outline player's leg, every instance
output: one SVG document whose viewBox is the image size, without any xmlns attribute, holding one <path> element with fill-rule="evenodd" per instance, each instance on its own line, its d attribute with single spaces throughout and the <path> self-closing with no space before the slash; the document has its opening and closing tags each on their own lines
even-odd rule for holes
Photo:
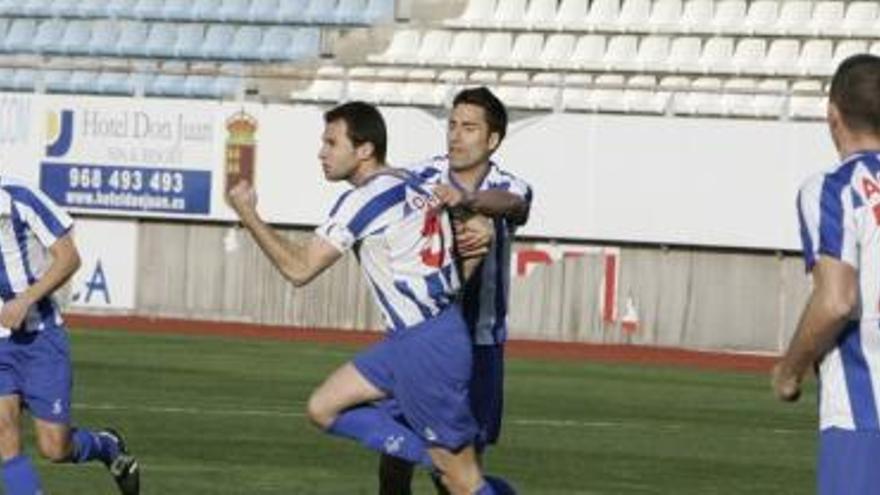
<svg viewBox="0 0 880 495">
<path fill-rule="evenodd" d="M 139 473 L 137 461 L 127 453 L 125 444 L 121 436 L 113 430 L 92 430 L 85 428 L 71 428 L 70 408 L 72 383 L 72 374 L 66 330 L 58 328 L 50 328 L 38 333 L 30 344 L 21 350 L 25 364 L 25 377 L 22 384 L 22 396 L 33 416 L 38 450 L 43 457 L 57 463 L 67 462 L 80 463 L 100 460 L 110 471 L 123 495 L 135 495 L 139 493 Z"/>
<path fill-rule="evenodd" d="M 440 447 L 435 447 L 428 450 L 440 475 L 441 481 L 450 494 L 455 495 L 499 495 L 493 484 L 484 479 L 478 462 L 475 448 L 471 445 L 457 451 L 453 451 Z"/>
<path fill-rule="evenodd" d="M 20 424 L 20 413 L 21 407 L 20 398 L 16 395 L 5 395 L 9 392 L 5 390 L 0 398 L 0 458 L 2 458 L 2 478 L 6 493 L 10 495 L 37 495 L 41 489 L 38 475 L 29 458 L 21 453 Z"/>
<path fill-rule="evenodd" d="M 379 471 L 379 491 L 380 495 L 411 495 L 412 491 L 411 487 L 414 470 L 414 464 L 390 455 L 384 454 L 380 456 Z"/>
<path fill-rule="evenodd" d="M 345 364 L 332 373 L 312 394 L 307 404 L 307 416 L 318 427 L 331 434 L 355 440 L 370 449 L 402 458 L 410 462 L 430 465 L 430 459 L 427 454 L 426 445 L 419 436 L 397 421 L 386 410 L 371 403 L 386 397 L 387 393 L 380 388 L 385 379 L 369 379 L 359 369 L 371 369 L 370 375 L 375 377 L 382 373 L 383 350 L 375 346 L 357 357 L 358 366 L 351 362 Z"/>
<path fill-rule="evenodd" d="M 852 431 L 835 428 L 830 428 L 820 432 L 817 474 L 817 492 L 821 495 L 855 495 L 875 492 L 880 483 L 880 473 L 877 469 L 877 460 L 880 455 L 880 433 L 873 431 Z"/>
</svg>

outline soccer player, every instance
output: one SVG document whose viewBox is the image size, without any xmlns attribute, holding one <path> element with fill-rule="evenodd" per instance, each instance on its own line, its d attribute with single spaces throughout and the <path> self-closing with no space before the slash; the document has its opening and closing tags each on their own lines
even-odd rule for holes
<svg viewBox="0 0 880 495">
<path fill-rule="evenodd" d="M 463 277 L 480 258 L 466 260 L 460 274 L 450 219 L 426 182 L 410 172 L 385 167 L 386 133 L 383 118 L 376 108 L 363 102 L 349 102 L 327 112 L 319 157 L 327 180 L 351 182 L 353 188 L 340 196 L 326 220 L 305 243 L 292 242 L 276 234 L 256 213 L 256 196 L 250 185 L 241 182 L 230 191 L 229 202 L 261 248 L 286 278 L 298 287 L 306 284 L 350 249 L 354 250 L 389 329 L 386 338 L 334 371 L 312 394 L 307 405 L 308 418 L 326 432 L 355 440 L 372 449 L 438 469 L 447 488 L 454 494 L 494 494 L 493 486 L 482 478 L 473 445 L 478 429 L 469 407 L 468 388 L 472 362 L 471 339 L 456 300 Z M 394 396 L 406 421 L 405 426 L 373 402 Z"/>
<path fill-rule="evenodd" d="M 478 453 L 482 453 L 486 446 L 496 444 L 500 433 L 503 407 L 503 346 L 507 336 L 507 311 L 510 277 L 510 255 L 513 233 L 527 220 L 532 198 L 531 188 L 525 182 L 501 168 L 490 159 L 505 137 L 508 119 L 505 105 L 486 87 L 464 89 L 456 95 L 448 121 L 447 138 L 447 154 L 413 166 L 412 170 L 425 179 L 439 185 L 435 190 L 445 203 L 462 210 L 491 217 L 494 225 L 494 240 L 476 275 L 466 283 L 463 301 L 465 317 L 474 339 L 474 359 L 470 388 L 471 408 L 481 430 L 476 446 Z M 380 492 L 386 495 L 410 494 L 413 465 L 398 458 L 383 455 L 380 465 Z M 457 230 L 459 245 L 478 245 L 488 241 L 462 227 Z"/>
<path fill-rule="evenodd" d="M 773 371 L 772 381 L 776 396 L 785 401 L 798 400 L 802 379 L 817 363 L 819 378 L 819 415 L 820 427 L 817 478 L 818 493 L 825 495 L 863 495 L 880 491 L 880 426 L 878 405 L 880 397 L 880 226 L 880 58 L 864 54 L 850 57 L 841 63 L 831 81 L 827 118 L 832 138 L 841 160 L 839 165 L 806 181 L 799 191 L 798 204 L 804 255 L 807 269 L 812 275 L 813 287 L 789 347 Z"/>
<path fill-rule="evenodd" d="M 8 495 L 35 495 L 42 494 L 39 477 L 28 457 L 22 453 L 20 422 L 22 408 L 27 408 L 33 416 L 38 449 L 42 456 L 54 462 L 82 463 L 99 459 L 109 468 L 122 494 L 135 495 L 139 493 L 139 470 L 135 458 L 128 454 L 122 437 L 112 429 L 92 430 L 70 427 L 70 416 L 72 377 L 68 338 L 59 310 L 51 294 L 79 268 L 80 259 L 71 235 L 72 219 L 38 190 L 4 177 L 0 177 L 0 336 L 0 456 L 2 460 L 2 478 Z"/>
</svg>

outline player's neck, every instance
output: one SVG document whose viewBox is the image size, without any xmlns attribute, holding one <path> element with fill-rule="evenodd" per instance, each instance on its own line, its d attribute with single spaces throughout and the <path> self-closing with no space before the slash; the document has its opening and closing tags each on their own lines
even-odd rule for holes
<svg viewBox="0 0 880 495">
<path fill-rule="evenodd" d="M 880 152 L 880 136 L 868 133 L 852 133 L 841 139 L 839 151 L 840 158 L 843 159 L 859 152 L 870 151 Z"/>
<path fill-rule="evenodd" d="M 475 190 L 486 175 L 489 167 L 489 162 L 486 161 L 464 169 L 451 169 L 450 173 L 457 183 L 468 190 Z"/>
<path fill-rule="evenodd" d="M 380 163 L 374 160 L 370 160 L 361 163 L 348 178 L 348 182 L 357 187 L 365 183 L 373 175 L 385 168 L 385 163 Z"/>
</svg>

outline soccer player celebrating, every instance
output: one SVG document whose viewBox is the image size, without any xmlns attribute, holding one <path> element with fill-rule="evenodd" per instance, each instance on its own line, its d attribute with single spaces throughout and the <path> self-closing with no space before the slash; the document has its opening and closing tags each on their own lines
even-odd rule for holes
<svg viewBox="0 0 880 495">
<path fill-rule="evenodd" d="M 817 475 L 818 494 L 827 495 L 850 495 L 876 493 L 880 486 L 880 471 L 876 468 L 880 455 L 880 401 L 880 275 L 880 132 L 880 58 L 867 54 L 852 56 L 841 63 L 831 81 L 827 118 L 832 138 L 842 162 L 834 168 L 811 178 L 800 189 L 798 204 L 804 255 L 807 269 L 812 275 L 813 287 L 791 342 L 781 361 L 774 368 L 772 380 L 776 396 L 790 402 L 799 398 L 802 378 L 817 363 L 820 378 L 819 409 L 820 430 Z"/>
<path fill-rule="evenodd" d="M 135 495 L 139 493 L 139 470 L 135 458 L 128 454 L 122 437 L 110 429 L 94 431 L 70 427 L 70 413 L 72 378 L 68 339 L 58 307 L 50 295 L 79 268 L 80 259 L 70 232 L 73 222 L 67 214 L 39 191 L 4 177 L 0 181 L 0 324 L 0 452 L 3 484 L 8 495 L 37 495 L 42 493 L 39 478 L 31 462 L 21 451 L 20 414 L 25 406 L 33 416 L 39 453 L 50 461 L 80 463 L 99 460 L 109 468 L 122 494 Z M 52 257 L 47 262 L 46 250 Z"/>
<path fill-rule="evenodd" d="M 486 87 L 464 89 L 456 95 L 448 122 L 447 139 L 447 154 L 413 166 L 411 170 L 437 186 L 436 190 L 445 203 L 459 210 L 491 217 L 493 221 L 494 238 L 477 274 L 468 281 L 463 297 L 464 315 L 474 339 L 473 371 L 470 386 L 471 408 L 481 430 L 476 445 L 478 453 L 482 453 L 486 446 L 495 444 L 500 434 L 503 404 L 503 346 L 507 336 L 507 307 L 509 295 L 511 243 L 515 229 L 527 221 L 532 197 L 531 188 L 523 181 L 501 168 L 490 159 L 505 137 L 508 119 L 504 104 Z M 387 455 L 382 457 L 380 468 L 380 492 L 386 495 L 402 495 L 410 493 L 413 465 Z M 478 234 L 463 228 L 456 230 L 460 245 L 488 242 L 480 239 Z"/>
<path fill-rule="evenodd" d="M 309 419 L 326 432 L 355 440 L 372 449 L 438 469 L 445 487 L 454 494 L 495 494 L 494 488 L 482 476 L 473 446 L 479 430 L 469 408 L 468 385 L 472 363 L 471 338 L 456 300 L 463 280 L 480 260 L 472 256 L 462 262 L 456 249 L 450 217 L 424 180 L 409 172 L 385 167 L 386 135 L 384 121 L 376 108 L 363 102 L 351 102 L 327 111 L 319 158 L 326 178 L 331 181 L 345 180 L 355 187 L 340 196 L 325 222 L 306 243 L 291 242 L 275 233 L 256 213 L 256 196 L 251 186 L 241 182 L 229 192 L 229 201 L 245 226 L 281 273 L 295 285 L 303 286 L 353 248 L 389 330 L 385 339 L 337 369 L 313 393 L 306 406 Z M 374 402 L 391 397 L 397 401 L 406 424 L 397 421 Z M 478 220 L 470 228 L 480 230 Z"/>
</svg>

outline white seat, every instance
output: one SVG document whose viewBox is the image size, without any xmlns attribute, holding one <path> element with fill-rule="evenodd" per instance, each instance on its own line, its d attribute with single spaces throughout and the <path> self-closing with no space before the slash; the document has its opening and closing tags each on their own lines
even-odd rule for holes
<svg viewBox="0 0 880 495">
<path fill-rule="evenodd" d="M 382 54 L 371 54 L 367 56 L 368 61 L 380 63 L 411 63 L 416 61 L 417 57 L 420 39 L 420 32 L 413 29 L 396 30 L 388 46 Z"/>
<path fill-rule="evenodd" d="M 871 43 L 869 47 L 868 52 L 873 55 L 880 56 L 880 41 L 875 41 Z"/>
<path fill-rule="evenodd" d="M 539 61 L 544 42 L 543 35 L 536 33 L 525 33 L 517 36 L 514 42 L 509 59 L 509 62 L 512 67 L 527 67 L 536 66 L 535 62 Z"/>
<path fill-rule="evenodd" d="M 201 50 L 201 57 L 206 58 L 225 58 L 227 57 L 235 35 L 235 29 L 232 25 L 218 24 L 212 24 L 207 28 Z"/>
<path fill-rule="evenodd" d="M 722 81 L 717 78 L 705 77 L 695 79 L 691 84 L 691 90 L 685 100 L 686 104 L 685 107 L 686 113 L 691 113 L 699 115 L 724 115 L 724 108 L 721 102 Z"/>
<path fill-rule="evenodd" d="M 183 0 L 166 0 L 160 15 L 162 19 L 179 21 L 188 20 L 216 20 L 216 12 L 220 5 L 219 0 L 195 0 L 194 2 Z"/>
<path fill-rule="evenodd" d="M 98 92 L 106 94 L 131 94 L 133 90 L 130 85 L 129 80 L 129 74 L 124 72 L 101 72 L 98 76 L 95 82 L 96 88 Z"/>
<path fill-rule="evenodd" d="M 31 41 L 32 50 L 38 53 L 44 53 L 61 52 L 60 43 L 65 31 L 66 27 L 64 22 L 57 19 L 50 19 L 40 23 L 34 37 Z"/>
<path fill-rule="evenodd" d="M 652 32 L 674 32 L 682 22 L 682 0 L 657 0 L 654 4 L 649 18 L 647 23 L 649 28 Z"/>
<path fill-rule="evenodd" d="M 797 63 L 800 75 L 829 75 L 830 71 L 833 47 L 831 41 L 826 39 L 812 39 L 805 42 Z"/>
<path fill-rule="evenodd" d="M 678 37 L 673 39 L 670 46 L 669 55 L 665 63 L 665 70 L 673 72 L 697 72 L 702 69 L 699 63 L 701 56 L 701 42 L 700 38 L 694 37 Z"/>
<path fill-rule="evenodd" d="M 233 39 L 229 54 L 233 58 L 245 60 L 255 60 L 261 57 L 260 49 L 262 45 L 263 30 L 259 27 L 246 25 L 238 28 Z"/>
<path fill-rule="evenodd" d="M 596 30 L 611 30 L 616 29 L 621 9 L 620 0 L 594 0 L 591 4 L 588 12 L 582 20 L 586 21 L 579 25 L 571 25 L 570 28 L 587 27 Z"/>
<path fill-rule="evenodd" d="M 279 11 L 279 0 L 252 0 L 248 12 L 248 20 L 251 22 L 271 22 L 275 20 Z"/>
<path fill-rule="evenodd" d="M 754 107 L 756 116 L 765 117 L 774 117 L 778 118 L 782 117 L 786 104 L 787 82 L 783 80 L 773 79 L 767 79 L 759 82 L 757 88 L 757 92 L 754 98 Z"/>
<path fill-rule="evenodd" d="M 588 0 L 562 0 L 559 6 L 554 22 L 557 28 L 563 30 L 585 28 L 588 24 Z"/>
<path fill-rule="evenodd" d="M 621 35 L 617 36 L 613 36 L 609 39 L 606 52 L 603 60 L 606 70 L 610 70 L 618 68 L 624 68 L 629 62 L 637 57 L 638 49 L 638 37 L 631 35 Z"/>
<path fill-rule="evenodd" d="M 5 40 L 3 44 L 4 51 L 15 52 L 23 52 L 33 50 L 32 42 L 37 30 L 37 22 L 33 19 L 26 19 L 18 18 L 13 21 L 8 29 Z"/>
<path fill-rule="evenodd" d="M 147 25 L 142 23 L 134 22 L 125 22 L 120 25 L 119 36 L 116 45 L 116 54 L 124 56 L 144 55 L 144 49 L 148 34 Z"/>
<path fill-rule="evenodd" d="M 592 104 L 591 95 L 592 91 L 592 76 L 585 74 L 569 74 L 564 77 L 564 81 L 561 100 L 562 100 L 562 108 L 576 110 L 595 110 Z"/>
<path fill-rule="evenodd" d="M 761 74 L 763 71 L 763 63 L 766 51 L 766 40 L 762 39 L 744 38 L 737 43 L 732 62 L 734 71 L 739 74 Z"/>
<path fill-rule="evenodd" d="M 377 71 L 376 76 L 377 80 L 372 83 L 371 101 L 381 104 L 385 103 L 404 104 L 408 102 L 403 101 L 402 94 L 405 83 L 407 71 L 402 68 L 393 67 L 389 68 L 382 68 Z"/>
<path fill-rule="evenodd" d="M 878 6 L 876 1 L 853 1 L 849 3 L 840 31 L 834 33 L 850 36 L 871 36 L 876 32 L 873 27 L 877 18 Z"/>
<path fill-rule="evenodd" d="M 484 67 L 492 66 L 497 67 L 511 66 L 510 58 L 513 41 L 511 32 L 493 32 L 486 35 L 484 38 L 482 47 L 477 57 L 478 64 Z"/>
<path fill-rule="evenodd" d="M 116 47 L 120 33 L 120 24 L 115 21 L 97 21 L 92 24 L 91 37 L 85 49 L 90 55 L 107 55 L 116 53 Z"/>
<path fill-rule="evenodd" d="M 867 42 L 860 40 L 844 40 L 838 42 L 834 50 L 833 55 L 827 70 L 829 75 L 833 73 L 839 65 L 843 61 L 851 56 L 868 52 L 868 47 Z"/>
<path fill-rule="evenodd" d="M 345 88 L 345 93 L 343 97 L 346 100 L 369 100 L 372 96 L 372 90 L 373 80 L 376 76 L 378 70 L 371 67 L 366 67 L 361 66 L 355 67 L 348 70 Z"/>
<path fill-rule="evenodd" d="M 557 0 L 531 0 L 528 5 L 528 9 L 523 20 L 523 27 L 528 29 L 543 28 L 549 28 L 553 26 L 557 11 Z"/>
<path fill-rule="evenodd" d="M 617 74 L 601 74 L 594 79 L 593 89 L 589 94 L 589 106 L 592 110 L 607 112 L 622 112 L 626 110 L 625 95 L 625 79 L 623 75 Z"/>
<path fill-rule="evenodd" d="M 798 40 L 794 39 L 775 39 L 770 44 L 763 62 L 763 71 L 765 74 L 780 75 L 788 75 L 799 73 L 797 64 L 800 52 L 800 44 Z"/>
<path fill-rule="evenodd" d="M 821 1 L 815 4 L 813 8 L 812 15 L 807 26 L 807 30 L 812 36 L 823 35 L 831 35 L 840 32 L 844 22 L 845 8 L 844 2 L 837 0 L 832 1 Z"/>
<path fill-rule="evenodd" d="M 590 34 L 582 36 L 578 39 L 570 58 L 570 67 L 576 69 L 595 69 L 603 67 L 603 61 L 606 49 L 606 39 L 603 35 Z"/>
<path fill-rule="evenodd" d="M 661 98 L 665 98 L 666 104 L 665 113 L 674 113 L 676 107 L 683 105 L 688 97 L 691 83 L 687 77 L 679 76 L 667 76 L 660 79 L 657 91 Z"/>
<path fill-rule="evenodd" d="M 236 21 L 243 22 L 248 19 L 250 4 L 250 0 L 223 0 L 223 1 L 217 12 L 217 17 L 223 21 Z"/>
<path fill-rule="evenodd" d="M 734 33 L 740 30 L 745 20 L 746 10 L 746 5 L 745 0 L 720 0 L 715 7 L 715 14 L 711 23 L 711 28 L 714 33 Z"/>
<path fill-rule="evenodd" d="M 69 92 L 69 82 L 71 75 L 71 71 L 61 70 L 44 70 L 42 73 L 42 79 L 44 90 L 51 92 Z"/>
<path fill-rule="evenodd" d="M 427 69 L 416 69 L 408 71 L 407 80 L 401 91 L 401 98 L 406 104 L 417 105 L 438 106 L 443 103 L 445 94 L 442 93 L 442 86 L 435 83 L 435 74 L 433 70 Z"/>
<path fill-rule="evenodd" d="M 731 72 L 733 69 L 732 60 L 734 52 L 734 40 L 731 38 L 723 38 L 715 37 L 709 39 L 704 43 L 702 53 L 698 62 L 698 70 L 705 73 L 714 72 L 718 73 Z"/>
<path fill-rule="evenodd" d="M 779 17 L 776 24 L 772 28 L 773 33 L 777 35 L 786 35 L 809 34 L 809 25 L 812 14 L 813 3 L 808 0 L 791 0 L 785 2 L 781 5 Z"/>
<path fill-rule="evenodd" d="M 79 16 L 79 0 L 55 0 L 51 5 L 50 15 L 54 17 L 60 17 L 65 18 Z"/>
<path fill-rule="evenodd" d="M 366 6 L 361 14 L 361 19 L 368 24 L 375 24 L 388 21 L 388 22 L 393 21 L 396 3 L 395 0 L 368 0 Z"/>
<path fill-rule="evenodd" d="M 617 29 L 625 32 L 629 32 L 643 30 L 650 18 L 651 10 L 651 0 L 624 0 L 616 24 Z"/>
<path fill-rule="evenodd" d="M 203 24 L 189 23 L 178 26 L 178 33 L 175 44 L 173 48 L 173 53 L 175 57 L 190 58 L 195 58 L 199 56 L 201 52 L 201 47 L 204 41 L 205 28 Z"/>
<path fill-rule="evenodd" d="M 799 119 L 825 119 L 827 110 L 827 98 L 822 90 L 822 86 L 819 81 L 811 80 L 792 82 L 791 91 L 791 95 L 789 101 L 789 114 L 792 118 Z"/>
<path fill-rule="evenodd" d="M 440 61 L 450 65 L 476 65 L 478 62 L 478 57 L 482 44 L 482 33 L 471 31 L 459 31 L 454 36 L 448 52 L 445 57 L 441 56 Z"/>
<path fill-rule="evenodd" d="M 313 80 L 309 87 L 303 90 L 295 91 L 291 92 L 290 99 L 297 101 L 331 101 L 335 102 L 340 100 L 342 96 L 345 74 L 344 68 L 337 66 L 322 66 L 317 69 Z"/>
<path fill-rule="evenodd" d="M 750 34 L 764 34 L 772 32 L 773 28 L 778 20 L 779 12 L 779 0 L 755 0 L 749 7 L 743 25 L 743 31 Z"/>
<path fill-rule="evenodd" d="M 144 55 L 156 57 L 174 56 L 174 50 L 178 29 L 176 25 L 163 23 L 155 23 L 150 30 L 144 45 Z"/>
<path fill-rule="evenodd" d="M 539 62 L 546 68 L 562 68 L 570 66 L 571 62 L 571 55 L 575 45 L 576 39 L 574 35 L 568 34 L 552 34 L 546 40 Z"/>
<path fill-rule="evenodd" d="M 469 0 L 464 11 L 458 18 L 446 21 L 447 25 L 468 27 L 483 26 L 491 26 L 496 4 L 495 0 Z"/>
<path fill-rule="evenodd" d="M 508 72 L 504 73 L 499 77 L 497 87 L 498 91 L 497 95 L 508 107 L 530 109 L 530 103 L 528 89 L 528 74 L 524 72 Z"/>
<path fill-rule="evenodd" d="M 657 81 L 655 76 L 643 75 L 638 75 L 630 78 L 627 82 L 623 98 L 625 111 L 629 112 L 659 114 L 665 113 L 668 102 L 668 94 L 657 91 Z"/>
<path fill-rule="evenodd" d="M 103 2 L 105 6 L 104 8 L 107 15 L 111 17 L 129 17 L 135 15 L 134 10 L 138 0 L 111 0 Z M 126 73 L 124 76 L 126 80 L 128 80 L 128 76 Z M 118 73 L 109 73 L 113 75 Z"/>
<path fill-rule="evenodd" d="M 146 19 L 161 19 L 165 1 L 166 0 L 139 0 L 133 8 L 133 13 L 137 18 Z"/>
<path fill-rule="evenodd" d="M 105 0 L 83 0 L 78 3 L 78 15 L 82 17 L 106 17 L 111 16 L 108 6 L 109 2 Z M 98 76 L 96 73 L 96 79 Z"/>
<path fill-rule="evenodd" d="M 638 52 L 635 58 L 629 64 L 626 61 L 618 62 L 618 67 L 627 70 L 645 71 L 646 70 L 662 70 L 669 55 L 670 41 L 667 36 L 662 36 L 651 35 L 641 38 L 638 48 Z"/>
<path fill-rule="evenodd" d="M 337 4 L 336 0 L 310 0 L 308 4 L 302 13 L 301 20 L 308 24 L 331 24 L 335 21 L 334 14 L 334 10 Z"/>
<path fill-rule="evenodd" d="M 742 117 L 755 115 L 754 102 L 754 95 L 756 84 L 754 79 L 734 78 L 726 80 L 723 85 L 724 91 L 721 100 L 721 106 L 725 115 L 739 116 Z"/>
<path fill-rule="evenodd" d="M 420 64 L 430 64 L 445 57 L 448 53 L 452 42 L 452 32 L 443 30 L 429 30 L 423 37 L 418 50 L 417 61 Z"/>
<path fill-rule="evenodd" d="M 524 23 L 526 15 L 526 0 L 498 0 L 498 2 L 492 18 L 492 24 L 497 27 L 524 27 Z"/>
<path fill-rule="evenodd" d="M 59 43 L 59 47 L 62 52 L 70 54 L 87 54 L 90 39 L 92 35 L 91 27 L 91 23 L 84 21 L 73 21 L 68 23 L 64 34 Z"/>
<path fill-rule="evenodd" d="M 562 77 L 560 73 L 546 72 L 540 72 L 533 76 L 528 92 L 529 106 L 534 109 L 551 109 L 556 110 L 560 108 L 562 104 Z"/>
<path fill-rule="evenodd" d="M 18 13 L 30 17 L 50 17 L 52 14 L 52 0 L 19 0 L 20 4 L 18 8 Z"/>
<path fill-rule="evenodd" d="M 77 93 L 92 93 L 96 92 L 98 73 L 88 70 L 77 70 L 72 72 L 70 77 L 68 80 L 68 87 L 70 91 Z"/>
<path fill-rule="evenodd" d="M 686 33 L 695 33 L 712 32 L 710 27 L 713 18 L 714 12 L 713 8 L 714 4 L 713 0 L 688 0 L 684 5 L 680 24 L 679 25 L 680 31 Z"/>
<path fill-rule="evenodd" d="M 272 21 L 284 23 L 300 23 L 305 22 L 305 12 L 309 5 L 309 0 L 279 0 L 279 4 Z"/>
</svg>

